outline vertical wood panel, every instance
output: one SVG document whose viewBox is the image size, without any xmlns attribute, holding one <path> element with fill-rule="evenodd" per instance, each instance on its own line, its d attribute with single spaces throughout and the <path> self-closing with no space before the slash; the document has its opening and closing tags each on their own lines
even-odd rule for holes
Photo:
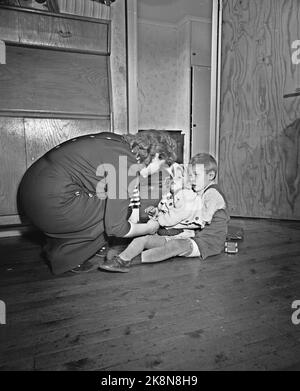
<svg viewBox="0 0 300 391">
<path fill-rule="evenodd" d="M 122 134 L 126 134 L 128 130 L 127 105 L 127 73 L 126 34 L 126 1 L 117 1 L 111 4 L 112 23 L 111 24 L 111 48 L 110 63 L 111 71 L 112 107 L 111 109 L 113 117 L 113 130 L 117 133 Z"/>
<path fill-rule="evenodd" d="M 225 0 L 223 14 L 222 57 L 221 107 L 220 124 L 220 183 L 228 197 L 231 214 L 252 217 L 264 217 L 300 219 L 300 152 L 300 97 L 286 98 L 282 96 L 300 86 L 300 65 L 291 64 L 291 43 L 300 38 L 300 7 L 298 1 L 290 0 Z"/>
<path fill-rule="evenodd" d="M 0 215 L 12 215 L 17 213 L 17 201 L 16 196 L 19 183 L 26 169 L 25 142 L 24 138 L 23 121 L 21 118 L 6 118 L 0 117 Z"/>
<path fill-rule="evenodd" d="M 108 120 L 72 120 L 50 119 L 35 119 L 25 119 L 26 152 L 27 164 L 28 167 L 48 151 L 57 145 L 67 140 L 78 136 L 105 131 L 109 131 L 109 127 L 110 125 Z"/>
</svg>

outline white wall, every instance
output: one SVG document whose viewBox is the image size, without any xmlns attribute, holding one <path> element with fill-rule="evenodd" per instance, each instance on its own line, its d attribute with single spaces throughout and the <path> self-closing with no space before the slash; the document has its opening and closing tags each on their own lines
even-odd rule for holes
<svg viewBox="0 0 300 391">
<path fill-rule="evenodd" d="M 176 88 L 177 100 L 177 116 L 176 121 L 178 129 L 182 130 L 185 136 L 184 153 L 184 162 L 188 162 L 190 154 L 190 126 L 191 104 L 191 83 L 190 51 L 191 33 L 190 22 L 186 21 L 178 26 L 177 35 L 177 63 L 178 75 Z"/>
<path fill-rule="evenodd" d="M 182 130 L 185 135 L 184 160 L 188 162 L 190 151 L 190 125 L 191 87 L 190 83 L 191 65 L 191 41 L 192 20 L 195 20 L 201 24 L 201 18 L 206 25 L 207 20 L 211 21 L 212 7 L 212 0 L 137 0 L 138 19 L 137 38 L 138 44 L 138 129 L 153 129 Z"/>
<path fill-rule="evenodd" d="M 176 129 L 177 85 L 177 31 L 174 26 L 149 23 L 144 21 L 138 23 L 138 129 L 145 129 L 153 128 L 160 129 Z"/>
</svg>

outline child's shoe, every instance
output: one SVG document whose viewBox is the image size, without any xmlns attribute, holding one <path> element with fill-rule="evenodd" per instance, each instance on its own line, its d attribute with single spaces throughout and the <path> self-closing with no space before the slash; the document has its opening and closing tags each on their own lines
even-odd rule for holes
<svg viewBox="0 0 300 391">
<path fill-rule="evenodd" d="M 117 255 L 110 259 L 106 259 L 102 265 L 99 265 L 99 268 L 107 271 L 116 272 L 122 272 L 124 273 L 129 272 L 130 268 L 131 261 L 125 261 L 118 256 Z"/>
</svg>

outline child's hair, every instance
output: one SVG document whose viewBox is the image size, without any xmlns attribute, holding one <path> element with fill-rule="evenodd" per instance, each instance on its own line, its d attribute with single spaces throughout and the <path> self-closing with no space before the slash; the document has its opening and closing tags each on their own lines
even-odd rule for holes
<svg viewBox="0 0 300 391">
<path fill-rule="evenodd" d="M 207 153 L 199 153 L 194 156 L 191 159 L 189 164 L 193 166 L 200 164 L 204 165 L 204 168 L 206 172 L 210 172 L 213 171 L 216 177 L 218 169 L 217 163 L 214 157 L 211 155 Z"/>
</svg>

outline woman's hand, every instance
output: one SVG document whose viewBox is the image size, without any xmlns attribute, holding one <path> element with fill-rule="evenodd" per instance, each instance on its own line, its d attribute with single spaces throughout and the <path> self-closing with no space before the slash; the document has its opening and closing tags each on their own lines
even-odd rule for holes
<svg viewBox="0 0 300 391">
<path fill-rule="evenodd" d="M 157 217 L 158 213 L 158 208 L 157 208 L 153 206 L 150 206 L 145 209 L 145 213 L 149 215 L 149 216 L 153 218 L 153 217 Z"/>
<path fill-rule="evenodd" d="M 149 230 L 148 234 L 152 235 L 156 233 L 160 226 L 158 222 L 155 220 L 151 219 L 146 223 L 148 224 L 146 224 Z"/>
</svg>

